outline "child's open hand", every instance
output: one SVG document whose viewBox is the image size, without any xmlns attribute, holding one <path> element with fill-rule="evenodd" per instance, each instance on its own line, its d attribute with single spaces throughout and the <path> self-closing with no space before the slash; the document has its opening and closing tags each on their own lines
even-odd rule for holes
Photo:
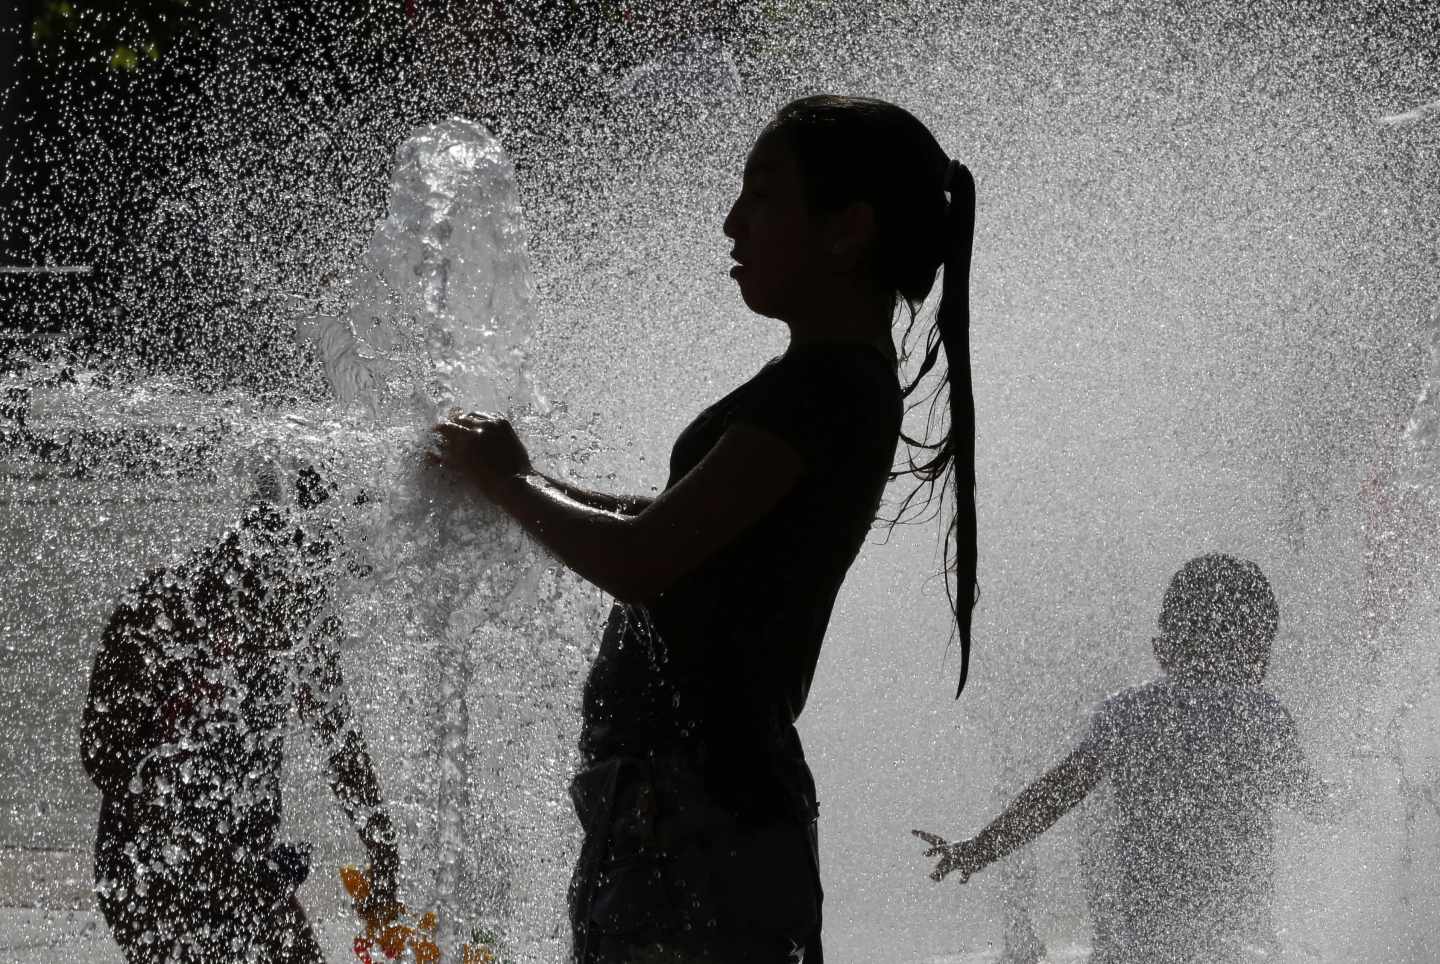
<svg viewBox="0 0 1440 964">
<path fill-rule="evenodd" d="M 912 834 L 931 846 L 925 853 L 926 857 L 940 857 L 934 870 L 930 874 L 931 880 L 940 881 L 950 874 L 958 872 L 962 883 L 966 882 L 969 877 L 984 867 L 990 861 L 983 857 L 975 840 L 968 840 L 952 843 L 937 835 L 919 830 L 912 830 Z"/>
</svg>

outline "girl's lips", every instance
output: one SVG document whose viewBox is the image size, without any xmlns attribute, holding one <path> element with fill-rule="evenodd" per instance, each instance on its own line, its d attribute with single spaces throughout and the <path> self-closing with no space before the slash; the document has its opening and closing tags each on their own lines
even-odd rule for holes
<svg viewBox="0 0 1440 964">
<path fill-rule="evenodd" d="M 745 270 L 745 266 L 740 264 L 736 264 L 729 270 L 730 277 L 738 279 L 743 271 Z"/>
</svg>

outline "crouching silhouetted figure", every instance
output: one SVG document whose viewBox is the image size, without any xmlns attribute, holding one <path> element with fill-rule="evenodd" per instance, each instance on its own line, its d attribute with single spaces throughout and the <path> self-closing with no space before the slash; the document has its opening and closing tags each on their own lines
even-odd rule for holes
<svg viewBox="0 0 1440 964">
<path fill-rule="evenodd" d="M 336 574 L 335 538 L 321 525 L 302 526 L 302 512 L 325 499 L 325 488 L 303 472 L 295 511 L 262 501 L 249 509 L 238 526 L 176 567 L 155 571 L 128 593 L 107 624 L 96 656 L 81 731 L 82 760 L 102 795 L 95 853 L 98 904 L 130 962 L 320 962 L 324 959 L 295 891 L 308 873 L 308 847 L 278 842 L 285 729 L 292 705 L 328 754 L 332 788 L 368 851 L 375 883 L 370 904 L 394 904 L 398 859 L 394 834 L 364 742 L 345 697 L 337 647 L 340 624 L 327 610 Z"/>
<path fill-rule="evenodd" d="M 1319 819 L 1334 816 L 1329 790 L 1306 762 L 1291 714 L 1262 684 L 1278 624 L 1278 607 L 1266 579 L 1255 564 L 1214 553 L 1189 561 L 1172 579 L 1163 600 L 1154 650 L 1165 676 L 1108 698 L 1094 713 L 1088 738 L 1065 760 L 1022 792 L 1003 814 L 972 839 L 952 844 L 935 835 L 915 830 L 940 860 L 931 875 L 936 881 L 955 871 L 963 879 L 1041 835 L 1107 777 L 1114 787 L 1110 848 L 1095 870 L 1104 880 L 1092 905 L 1095 935 L 1093 964 L 1219 964 L 1239 961 L 1245 945 L 1270 946 L 1276 941 L 1271 920 L 1275 805 L 1285 803 Z"/>
</svg>

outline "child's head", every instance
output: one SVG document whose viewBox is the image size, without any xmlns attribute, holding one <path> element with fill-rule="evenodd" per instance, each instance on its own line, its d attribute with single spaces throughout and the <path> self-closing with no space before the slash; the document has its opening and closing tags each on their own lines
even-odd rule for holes
<svg viewBox="0 0 1440 964">
<path fill-rule="evenodd" d="M 1155 653 L 1164 670 L 1171 675 L 1210 678 L 1220 682 L 1257 683 L 1264 678 L 1279 620 L 1278 605 L 1266 578 L 1255 563 L 1214 552 L 1189 561 L 1174 575 L 1163 597 L 1159 619 L 1160 636 L 1155 640 Z"/>
</svg>

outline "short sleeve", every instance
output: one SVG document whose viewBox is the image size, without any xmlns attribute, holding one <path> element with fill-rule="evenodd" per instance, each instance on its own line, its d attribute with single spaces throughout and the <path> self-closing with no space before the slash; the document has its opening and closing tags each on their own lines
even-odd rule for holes
<svg viewBox="0 0 1440 964">
<path fill-rule="evenodd" d="M 1100 704 L 1092 714 L 1086 739 L 1086 743 L 1104 770 L 1110 770 L 1120 738 L 1120 717 L 1118 697 L 1111 697 Z"/>
<path fill-rule="evenodd" d="M 870 349 L 812 349 L 781 358 L 739 403 L 731 415 L 733 422 L 755 426 L 785 440 L 802 458 L 811 472 L 842 463 L 854 451 L 870 442 L 895 444 L 883 437 L 898 395 L 893 385 L 887 393 L 882 377 L 889 374 L 877 353 L 872 359 Z"/>
</svg>

